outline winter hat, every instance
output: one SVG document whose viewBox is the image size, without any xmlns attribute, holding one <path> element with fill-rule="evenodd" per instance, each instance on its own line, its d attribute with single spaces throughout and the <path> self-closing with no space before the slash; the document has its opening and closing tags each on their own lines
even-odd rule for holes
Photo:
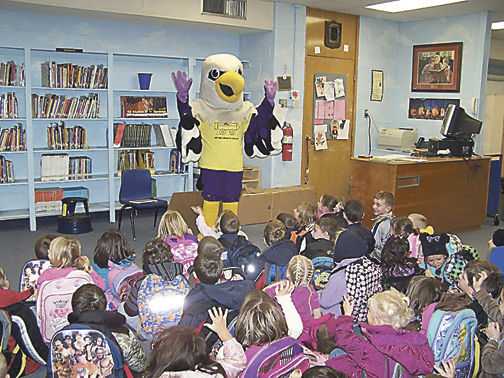
<svg viewBox="0 0 504 378">
<path fill-rule="evenodd" d="M 446 244 L 450 241 L 450 237 L 445 233 L 437 235 L 431 235 L 424 233 L 420 234 L 420 239 L 422 247 L 422 250 L 424 257 L 435 255 L 442 255 L 449 256 Z"/>
<path fill-rule="evenodd" d="M 492 240 L 494 244 L 496 247 L 503 246 L 504 246 L 504 229 L 497 229 L 493 234 Z"/>
</svg>

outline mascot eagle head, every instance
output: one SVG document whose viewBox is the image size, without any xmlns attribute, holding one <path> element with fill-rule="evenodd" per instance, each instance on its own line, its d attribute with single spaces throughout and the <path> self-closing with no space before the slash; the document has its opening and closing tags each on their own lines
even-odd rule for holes
<svg viewBox="0 0 504 378">
<path fill-rule="evenodd" d="M 244 88 L 243 69 L 243 64 L 238 58 L 230 54 L 216 54 L 208 57 L 204 62 L 201 70 L 200 93 L 200 98 L 206 103 L 213 108 L 218 109 L 237 110 L 242 108 L 243 104 L 243 92 Z"/>
</svg>

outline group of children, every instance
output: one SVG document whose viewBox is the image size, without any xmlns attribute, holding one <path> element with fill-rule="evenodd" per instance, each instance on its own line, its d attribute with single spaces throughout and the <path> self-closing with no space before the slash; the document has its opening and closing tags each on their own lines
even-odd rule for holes
<svg viewBox="0 0 504 378">
<path fill-rule="evenodd" d="M 282 213 L 265 225 L 263 249 L 251 243 L 241 228 L 237 215 L 228 210 L 222 211 L 215 225 L 207 225 L 199 207 L 192 208 L 197 215 L 198 236 L 194 236 L 179 212 L 168 210 L 161 219 L 157 237 L 146 244 L 141 257 L 141 268 L 134 264 L 135 255 L 121 230 L 108 230 L 98 240 L 91 260 L 81 254 L 81 245 L 75 238 L 47 235 L 38 239 L 35 248 L 37 258 L 24 265 L 20 292 L 10 289 L 5 273 L 0 269 L 0 320 L 10 326 L 0 362 L 0 377 L 5 369 L 13 376 L 28 374 L 41 365 L 47 365 L 47 372 L 58 377 L 136 376 L 149 377 L 280 377 L 410 377 L 437 374 L 446 377 L 468 377 L 479 372 L 484 377 L 504 375 L 504 351 L 500 329 L 504 324 L 504 300 L 501 287 L 502 273 L 493 263 L 480 260 L 475 249 L 462 243 L 456 235 L 437 234 L 420 213 L 398 218 L 393 216 L 394 196 L 382 190 L 373 199 L 374 226 L 370 229 L 362 225 L 364 210 L 362 202 L 323 195 L 317 205 L 304 202 L 298 203 L 292 214 Z M 496 230 L 493 246 L 504 245 L 504 230 Z"/>
</svg>

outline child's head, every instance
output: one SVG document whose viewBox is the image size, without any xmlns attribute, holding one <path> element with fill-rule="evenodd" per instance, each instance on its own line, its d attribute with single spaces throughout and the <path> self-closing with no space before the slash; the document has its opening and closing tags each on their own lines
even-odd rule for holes
<svg viewBox="0 0 504 378">
<path fill-rule="evenodd" d="M 207 352 L 206 344 L 205 340 L 191 329 L 178 325 L 164 330 L 153 343 L 148 365 L 144 376 L 149 377 L 159 377 L 165 372 L 198 371 L 208 373 L 208 375 L 221 374 L 225 377 L 225 373 L 221 365 L 210 358 Z"/>
<path fill-rule="evenodd" d="M 312 261 L 306 257 L 301 255 L 294 255 L 289 262 L 287 269 L 286 277 L 293 283 L 295 287 L 302 286 L 308 287 L 311 283 L 313 277 L 314 271 L 314 267 Z"/>
<path fill-rule="evenodd" d="M 134 258 L 134 254 L 129 245 L 123 232 L 119 230 L 112 229 L 102 234 L 98 240 L 94 250 L 93 260 L 98 267 L 107 269 L 109 260 L 118 265 L 122 260 L 131 260 Z"/>
<path fill-rule="evenodd" d="M 276 219 L 280 221 L 285 225 L 286 229 L 293 229 L 298 226 L 298 224 L 297 220 L 292 214 L 286 213 L 279 213 L 276 218 Z"/>
<path fill-rule="evenodd" d="M 492 238 L 489 243 L 489 246 L 492 248 L 499 247 L 504 245 L 504 229 L 498 229 L 494 231 Z"/>
<path fill-rule="evenodd" d="M 304 227 L 308 226 L 314 223 L 317 218 L 317 208 L 312 204 L 306 201 L 301 201 L 296 207 L 293 212 L 294 216 L 298 221 L 299 226 Z"/>
<path fill-rule="evenodd" d="M 345 378 L 348 376 L 347 375 L 334 369 L 334 368 L 327 366 L 315 366 L 310 368 L 303 373 L 301 378 Z"/>
<path fill-rule="evenodd" d="M 406 266 L 407 260 L 409 256 L 410 252 L 410 246 L 408 240 L 404 238 L 395 236 L 393 235 L 387 239 L 383 247 L 381 254 L 381 265 L 384 272 L 389 272 L 397 266 L 402 267 Z"/>
<path fill-rule="evenodd" d="M 143 249 L 142 260 L 143 265 L 153 265 L 162 263 L 167 262 L 173 262 L 173 258 L 170 246 L 160 238 L 155 238 L 147 243 Z"/>
<path fill-rule="evenodd" d="M 426 264 L 436 269 L 440 269 L 445 263 L 448 256 L 448 251 L 446 245 L 450 240 L 449 236 L 445 233 L 438 235 L 431 235 L 424 233 L 420 234 L 420 239 L 422 248 L 422 252 L 425 259 Z"/>
<path fill-rule="evenodd" d="M 410 301 L 410 307 L 416 317 L 421 317 L 423 309 L 429 305 L 440 300 L 441 296 L 445 290 L 444 289 L 441 281 L 435 278 L 422 275 L 420 276 L 416 276 L 412 278 L 408 286 L 406 294 Z"/>
<path fill-rule="evenodd" d="M 282 312 L 273 300 L 264 291 L 253 290 L 245 297 L 237 319 L 234 336 L 238 342 L 245 346 L 260 345 L 275 341 L 287 335 L 288 330 L 286 321 Z"/>
<path fill-rule="evenodd" d="M 76 260 L 80 257 L 81 251 L 81 245 L 79 241 L 75 239 L 65 236 L 59 236 L 51 241 L 48 254 L 49 259 L 55 268 L 62 268 L 71 267 L 75 265 Z"/>
<path fill-rule="evenodd" d="M 278 243 L 286 238 L 287 234 L 285 225 L 281 221 L 277 220 L 272 220 L 265 226 L 264 233 L 264 241 L 267 247 Z"/>
<path fill-rule="evenodd" d="M 394 205 L 394 197 L 392 193 L 385 191 L 380 191 L 374 195 L 373 202 L 373 212 L 375 216 L 379 216 L 391 212 Z"/>
<path fill-rule="evenodd" d="M 403 294 L 393 288 L 386 291 L 375 294 L 368 301 L 368 323 L 372 325 L 389 325 L 395 329 L 401 329 L 410 323 L 413 318 L 413 313 L 409 306 L 409 299 Z"/>
<path fill-rule="evenodd" d="M 240 229 L 240 223 L 238 218 L 236 214 L 230 210 L 224 210 L 220 219 L 220 229 L 223 234 L 237 234 Z"/>
<path fill-rule="evenodd" d="M 337 221 L 332 217 L 324 217 L 319 219 L 315 222 L 314 227 L 311 233 L 314 239 L 324 239 L 328 240 L 335 241 L 336 233 L 341 229 L 339 226 Z"/>
<path fill-rule="evenodd" d="M 408 218 L 412 221 L 413 225 L 414 228 L 418 231 L 425 229 L 427 226 L 427 219 L 424 215 L 416 213 L 408 214 Z"/>
<path fill-rule="evenodd" d="M 487 261 L 481 260 L 472 260 L 467 263 L 465 267 L 463 272 L 460 277 L 460 280 L 466 280 L 469 287 L 473 288 L 473 278 L 479 279 L 481 271 L 487 273 L 487 278 L 483 281 L 482 288 L 491 293 L 498 289 L 501 277 L 501 273 L 499 269 L 493 264 Z"/>
<path fill-rule="evenodd" d="M 222 245 L 215 237 L 211 236 L 205 236 L 199 241 L 197 252 L 198 254 L 210 252 L 211 253 L 215 253 L 219 255 L 219 256 L 223 253 L 224 249 Z"/>
<path fill-rule="evenodd" d="M 212 285 L 217 283 L 220 278 L 222 274 L 223 268 L 223 263 L 219 255 L 214 253 L 202 253 L 197 255 L 195 259 L 193 264 L 194 272 L 201 283 Z"/>
<path fill-rule="evenodd" d="M 86 284 L 81 286 L 76 290 L 72 296 L 71 303 L 73 312 L 80 313 L 85 311 L 100 310 L 106 310 L 107 301 L 103 290 L 95 285 L 91 284 Z"/>
<path fill-rule="evenodd" d="M 0 288 L 5 289 L 9 289 L 10 285 L 5 272 L 3 268 L 0 267 Z"/>
<path fill-rule="evenodd" d="M 340 202 L 337 197 L 330 194 L 325 194 L 323 195 L 322 195 L 317 205 L 319 212 L 323 213 L 336 211 L 335 210 L 336 205 Z"/>
<path fill-rule="evenodd" d="M 391 221 L 391 234 L 394 235 L 401 237 L 406 238 L 411 234 L 414 232 L 414 227 L 412 222 L 409 218 L 405 217 L 394 217 Z"/>
<path fill-rule="evenodd" d="M 179 238 L 183 238 L 184 234 L 188 232 L 189 228 L 184 220 L 178 211 L 171 210 L 167 210 L 161 219 L 158 229 L 158 233 L 157 237 L 165 238 L 169 236 L 174 235 Z"/>
<path fill-rule="evenodd" d="M 352 223 L 356 223 L 361 221 L 363 219 L 364 215 L 364 210 L 363 206 L 361 202 L 357 200 L 350 200 L 345 203 L 344 210 L 344 215 L 348 222 Z"/>
<path fill-rule="evenodd" d="M 35 243 L 34 249 L 35 255 L 37 259 L 48 259 L 48 253 L 50 244 L 52 240 L 53 240 L 58 236 L 51 234 L 47 234 L 38 238 Z"/>
</svg>

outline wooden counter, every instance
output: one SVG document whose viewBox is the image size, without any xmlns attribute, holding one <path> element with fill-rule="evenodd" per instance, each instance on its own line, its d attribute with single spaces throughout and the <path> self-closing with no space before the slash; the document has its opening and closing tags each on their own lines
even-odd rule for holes
<svg viewBox="0 0 504 378">
<path fill-rule="evenodd" d="M 351 179 L 350 198 L 359 200 L 363 203 L 366 214 L 363 223 L 368 227 L 372 225 L 373 214 L 372 209 L 373 197 L 376 192 L 383 190 L 393 193 L 395 198 L 394 214 L 398 216 L 406 216 L 411 213 L 419 213 L 426 216 L 430 225 L 434 226 L 436 232 L 459 231 L 479 228 L 485 221 L 486 215 L 489 178 L 490 157 L 474 157 L 470 159 L 456 158 L 427 158 L 427 161 L 403 161 L 397 160 L 381 161 L 376 159 L 356 158 L 351 158 Z"/>
</svg>

